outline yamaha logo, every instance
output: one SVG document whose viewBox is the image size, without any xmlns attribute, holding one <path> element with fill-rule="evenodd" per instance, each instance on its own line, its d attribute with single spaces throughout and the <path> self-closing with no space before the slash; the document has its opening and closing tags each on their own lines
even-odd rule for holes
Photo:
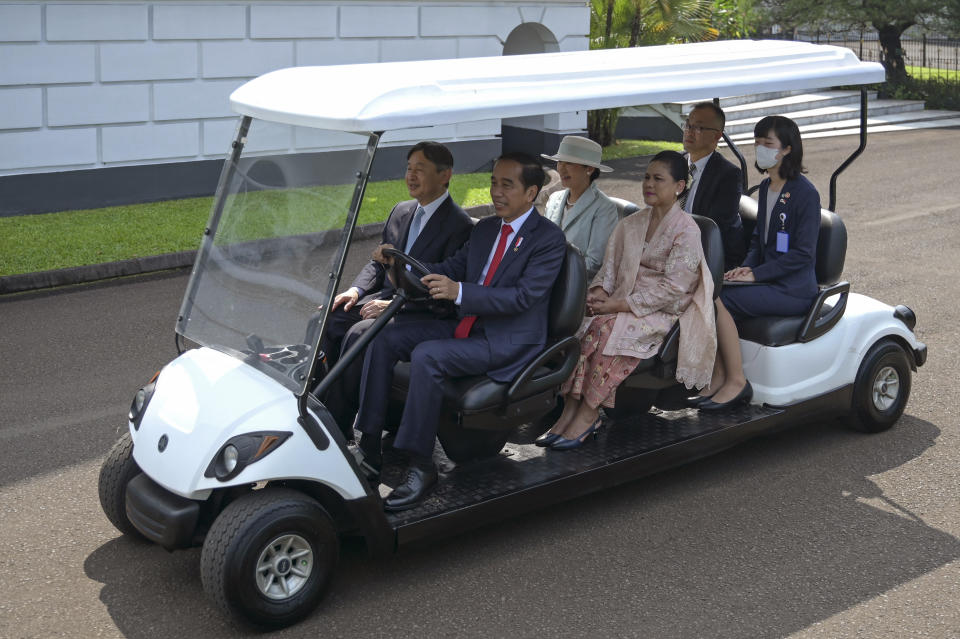
<svg viewBox="0 0 960 639">
<path fill-rule="evenodd" d="M 168 436 L 165 434 L 161 436 L 158 442 L 158 451 L 162 453 L 166 449 L 168 442 Z"/>
</svg>

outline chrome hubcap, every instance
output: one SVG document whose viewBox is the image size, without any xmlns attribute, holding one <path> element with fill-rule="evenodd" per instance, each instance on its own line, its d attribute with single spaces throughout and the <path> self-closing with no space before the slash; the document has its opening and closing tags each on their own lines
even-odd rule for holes
<svg viewBox="0 0 960 639">
<path fill-rule="evenodd" d="M 269 543 L 260 554 L 256 568 L 256 584 L 261 593 L 271 599 L 277 600 L 289 598 L 301 590 L 311 575 L 314 563 L 313 552 L 307 541 L 300 536 L 291 534 L 278 537 Z"/>
<path fill-rule="evenodd" d="M 885 411 L 891 408 L 895 403 L 899 393 L 900 380 L 897 371 L 892 367 L 888 366 L 881 369 L 875 378 L 873 387 L 872 398 L 875 408 L 881 411 Z"/>
</svg>

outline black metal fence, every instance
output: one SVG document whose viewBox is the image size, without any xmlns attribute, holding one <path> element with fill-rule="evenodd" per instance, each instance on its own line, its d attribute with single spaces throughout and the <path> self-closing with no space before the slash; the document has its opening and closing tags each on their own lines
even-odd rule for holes
<svg viewBox="0 0 960 639">
<path fill-rule="evenodd" d="M 954 84 L 960 84 L 960 40 L 929 36 L 923 34 L 919 36 L 901 37 L 901 45 L 908 74 L 912 77 L 925 80 L 941 80 Z M 830 44 L 847 47 L 854 51 L 861 60 L 881 62 L 881 51 L 876 32 L 860 34 L 798 34 L 797 39 L 825 44 Z"/>
</svg>

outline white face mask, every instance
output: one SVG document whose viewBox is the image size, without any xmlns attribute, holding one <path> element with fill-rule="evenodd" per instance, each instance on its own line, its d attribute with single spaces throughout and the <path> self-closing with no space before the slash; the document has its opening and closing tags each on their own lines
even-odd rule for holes
<svg viewBox="0 0 960 639">
<path fill-rule="evenodd" d="M 755 146 L 756 152 L 756 163 L 758 167 L 765 170 L 774 167 L 777 163 L 779 150 L 760 145 Z"/>
</svg>

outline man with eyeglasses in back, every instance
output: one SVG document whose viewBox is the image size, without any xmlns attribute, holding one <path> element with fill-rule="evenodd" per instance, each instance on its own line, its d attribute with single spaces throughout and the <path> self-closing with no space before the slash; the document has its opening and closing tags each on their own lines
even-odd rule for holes
<svg viewBox="0 0 960 639">
<path fill-rule="evenodd" d="M 712 219 L 717 223 L 723 241 L 725 270 L 739 266 L 745 257 L 746 247 L 739 211 L 739 203 L 742 192 L 742 171 L 716 151 L 725 123 L 725 115 L 720 107 L 711 102 L 702 102 L 695 105 L 688 115 L 683 128 L 683 144 L 690 166 L 690 187 L 685 201 L 682 205 L 685 211 Z"/>
</svg>

